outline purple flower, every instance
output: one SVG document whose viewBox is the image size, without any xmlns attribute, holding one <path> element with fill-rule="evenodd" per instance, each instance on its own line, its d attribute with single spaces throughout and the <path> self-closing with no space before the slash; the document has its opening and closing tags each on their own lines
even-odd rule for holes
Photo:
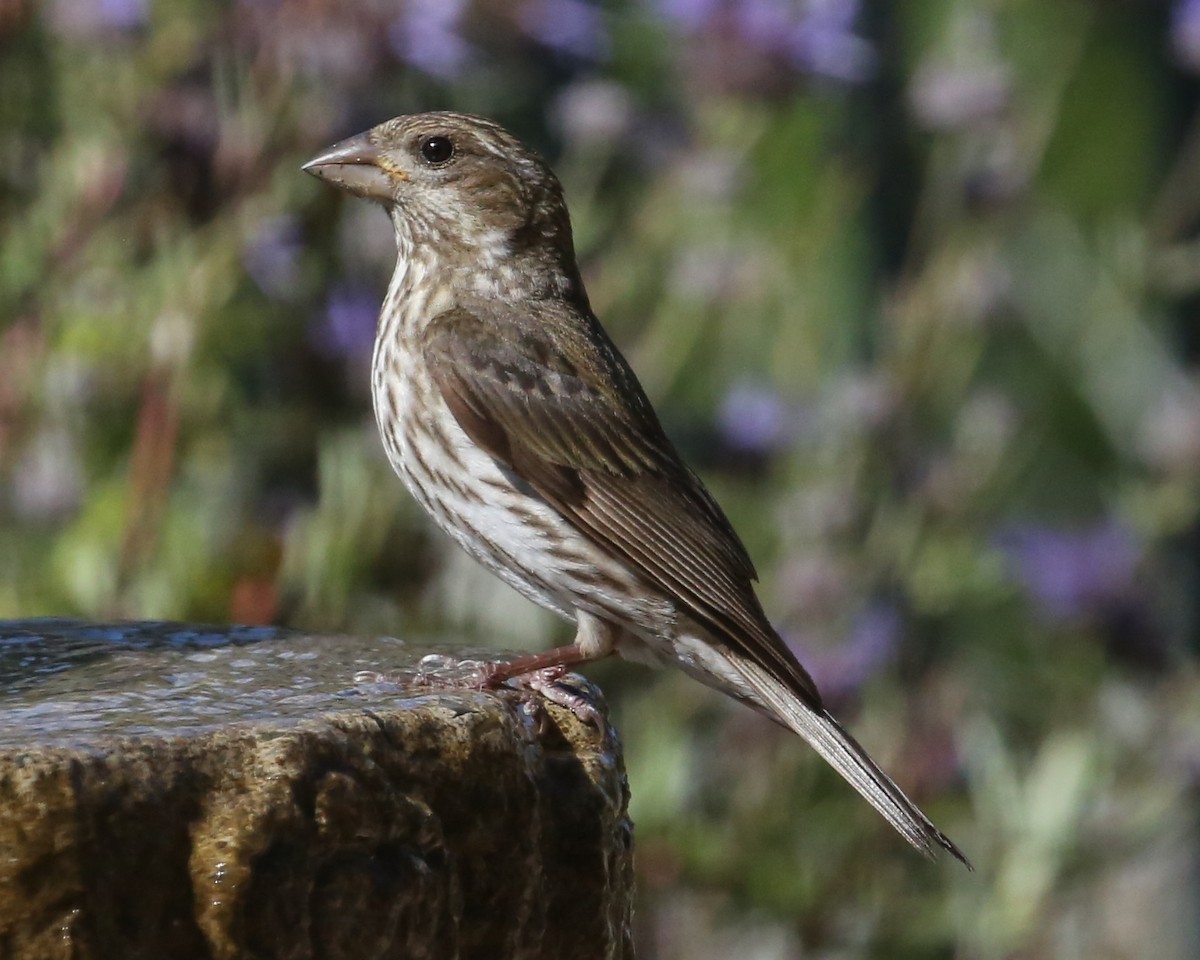
<svg viewBox="0 0 1200 960">
<path fill-rule="evenodd" d="M 106 24 L 116 29 L 125 30 L 131 30 L 141 26 L 146 22 L 148 15 L 146 0 L 98 0 L 98 5 L 101 17 Z"/>
<path fill-rule="evenodd" d="M 366 287 L 352 286 L 340 286 L 331 291 L 325 309 L 312 329 L 312 342 L 322 351 L 337 357 L 356 357 L 368 355 L 372 347 L 379 310 L 379 297 Z"/>
<path fill-rule="evenodd" d="M 472 57 L 472 47 L 459 35 L 458 30 L 466 5 L 464 0 L 409 0 L 403 15 L 392 22 L 387 33 L 390 45 L 397 56 L 431 76 L 446 80 L 455 78 Z"/>
<path fill-rule="evenodd" d="M 859 12 L 858 0 L 808 0 L 802 20 L 795 26 L 790 39 L 790 51 L 796 66 L 809 73 L 848 83 L 860 83 L 872 78 L 877 67 L 877 57 L 874 49 L 866 40 L 854 34 L 853 27 Z"/>
<path fill-rule="evenodd" d="M 882 603 L 873 603 L 860 612 L 855 619 L 845 640 L 837 648 L 820 647 L 805 642 L 802 636 L 787 642 L 812 675 L 819 689 L 828 697 L 837 698 L 851 694 L 894 659 L 902 636 L 902 617 L 893 606 Z"/>
<path fill-rule="evenodd" d="M 254 235 L 246 245 L 243 252 L 243 263 L 246 271 L 265 294 L 274 299 L 288 299 L 294 296 L 299 283 L 299 260 L 304 241 L 299 223 L 293 216 L 286 215 L 266 218 L 260 222 Z"/>
<path fill-rule="evenodd" d="M 56 26 L 65 33 L 79 35 L 93 35 L 108 31 L 131 31 L 144 25 L 148 18 L 148 8 L 146 0 L 56 0 L 51 9 L 51 17 Z"/>
<path fill-rule="evenodd" d="M 585 59 L 599 59 L 609 52 L 609 39 L 598 7 L 581 0 L 529 0 L 520 9 L 518 20 L 523 30 L 540 43 L 558 52 Z"/>
<path fill-rule="evenodd" d="M 788 411 L 778 394 L 762 386 L 744 383 L 735 385 L 724 397 L 717 412 L 717 425 L 720 436 L 728 447 L 741 453 L 764 455 L 775 452 L 788 441 Z"/>
<path fill-rule="evenodd" d="M 806 0 L 798 4 L 789 0 L 658 0 L 657 7 L 661 16 L 685 32 L 697 33 L 702 31 L 728 33 L 764 54 L 776 57 L 807 73 L 849 83 L 863 82 L 873 76 L 877 66 L 877 55 L 871 44 L 853 32 L 860 10 L 859 0 Z"/>
<path fill-rule="evenodd" d="M 1071 620 L 1104 610 L 1127 596 L 1132 588 L 1141 552 L 1137 542 L 1126 528 L 1113 522 L 1102 522 L 1089 527 L 1071 530 L 1026 525 L 1007 532 L 998 537 L 1000 547 L 1009 557 L 1015 576 L 1045 616 L 1053 620 Z"/>
<path fill-rule="evenodd" d="M 795 19 L 792 4 L 775 0 L 741 0 L 735 7 L 737 25 L 744 38 L 761 47 L 770 47 L 775 44 L 792 29 Z"/>
<path fill-rule="evenodd" d="M 723 0 L 658 0 L 657 4 L 660 14 L 667 19 L 688 30 L 695 31 L 708 25 L 725 5 Z"/>
<path fill-rule="evenodd" d="M 1200 72 L 1200 0 L 1177 0 L 1172 9 L 1170 29 L 1172 47 L 1178 60 L 1183 67 L 1193 72 Z"/>
</svg>

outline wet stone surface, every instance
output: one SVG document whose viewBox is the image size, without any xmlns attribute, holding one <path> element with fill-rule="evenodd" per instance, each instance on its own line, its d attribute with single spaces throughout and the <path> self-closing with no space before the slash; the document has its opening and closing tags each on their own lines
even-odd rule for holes
<svg viewBox="0 0 1200 960">
<path fill-rule="evenodd" d="M 95 624 L 64 619 L 0 621 L 0 748 L 36 744 L 69 744 L 82 735 L 86 743 L 98 732 L 131 736 L 177 735 L 238 721 L 305 719 L 321 711 L 354 708 L 394 709 L 405 696 L 471 698 L 473 690 L 438 690 L 438 680 L 469 680 L 482 654 L 478 651 L 434 652 L 392 637 L 315 636 L 269 627 L 217 627 L 161 622 Z M 385 671 L 388 683 L 356 682 L 356 673 Z"/>
<path fill-rule="evenodd" d="M 265 628 L 213 628 L 164 623 L 94 624 L 63 620 L 0 621 L 0 942 L 11 957 L 630 957 L 631 839 L 625 778 L 615 733 L 583 725 L 569 712 L 511 691 L 446 690 L 443 680 L 474 676 L 478 652 L 420 648 L 396 639 L 306 635 Z M 357 672 L 386 671 L 389 682 L 355 683 Z M 596 690 L 573 676 L 570 680 L 602 705 Z"/>
</svg>

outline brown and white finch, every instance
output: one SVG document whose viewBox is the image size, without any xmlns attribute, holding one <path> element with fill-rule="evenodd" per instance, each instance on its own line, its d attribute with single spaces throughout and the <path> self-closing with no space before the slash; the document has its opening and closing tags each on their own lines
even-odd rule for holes
<svg viewBox="0 0 1200 960">
<path fill-rule="evenodd" d="M 488 678 L 497 683 L 521 673 L 593 660 L 615 652 L 634 660 L 675 664 L 703 683 L 749 704 L 801 735 L 917 849 L 932 857 L 940 847 L 966 863 L 965 858 L 826 710 L 814 682 L 773 629 L 754 592 L 755 567 L 722 510 L 670 443 L 634 373 L 593 315 L 576 263 L 570 222 L 559 181 L 542 159 L 499 125 L 475 116 L 440 111 L 397 118 L 337 144 L 306 164 L 304 170 L 358 196 L 381 203 L 394 224 L 399 260 L 380 315 L 372 365 L 374 411 L 391 464 L 417 501 L 462 548 L 520 593 L 576 624 L 574 645 L 492 667 Z"/>
</svg>

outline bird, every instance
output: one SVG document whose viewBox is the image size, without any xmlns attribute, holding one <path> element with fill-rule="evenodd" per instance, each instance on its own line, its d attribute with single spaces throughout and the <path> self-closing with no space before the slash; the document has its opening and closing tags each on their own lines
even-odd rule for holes
<svg viewBox="0 0 1200 960">
<path fill-rule="evenodd" d="M 398 261 L 382 304 L 371 362 L 371 392 L 375 415 L 389 462 L 414 498 L 462 549 L 522 595 L 575 624 L 573 643 L 488 666 L 486 680 L 494 685 L 530 674 L 552 679 L 574 666 L 614 654 L 636 661 L 676 665 L 702 683 L 749 705 L 802 737 L 914 847 L 932 860 L 943 850 L 972 868 L 965 854 L 927 818 L 827 709 L 815 683 L 770 623 L 755 592 L 756 568 L 723 510 L 670 442 L 639 380 L 591 310 L 576 259 L 569 215 L 561 184 L 545 160 L 500 124 L 479 116 L 441 110 L 397 117 L 333 145 L 303 165 L 303 171 L 385 209 L 394 227 Z"/>
</svg>

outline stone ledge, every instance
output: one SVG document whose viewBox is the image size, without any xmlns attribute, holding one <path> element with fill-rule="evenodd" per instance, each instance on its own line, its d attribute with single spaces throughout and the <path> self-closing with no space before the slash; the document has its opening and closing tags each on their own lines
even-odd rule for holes
<svg viewBox="0 0 1200 960">
<path fill-rule="evenodd" d="M 615 734 L 591 730 L 552 704 L 534 718 L 509 694 L 346 688 L 356 665 L 395 666 L 405 646 L 396 642 L 267 634 L 245 643 L 216 629 L 201 643 L 152 643 L 140 649 L 88 637 L 87 654 L 63 669 L 50 648 L 69 649 L 92 624 L 0 625 L 0 955 L 17 958 L 310 958 L 415 957 L 630 958 L 631 828 L 626 814 L 627 788 Z M 153 635 L 191 629 L 172 625 L 135 626 Z M 244 689 L 244 671 L 266 683 L 256 694 Z M 224 722 L 213 712 L 225 702 Z"/>
</svg>

